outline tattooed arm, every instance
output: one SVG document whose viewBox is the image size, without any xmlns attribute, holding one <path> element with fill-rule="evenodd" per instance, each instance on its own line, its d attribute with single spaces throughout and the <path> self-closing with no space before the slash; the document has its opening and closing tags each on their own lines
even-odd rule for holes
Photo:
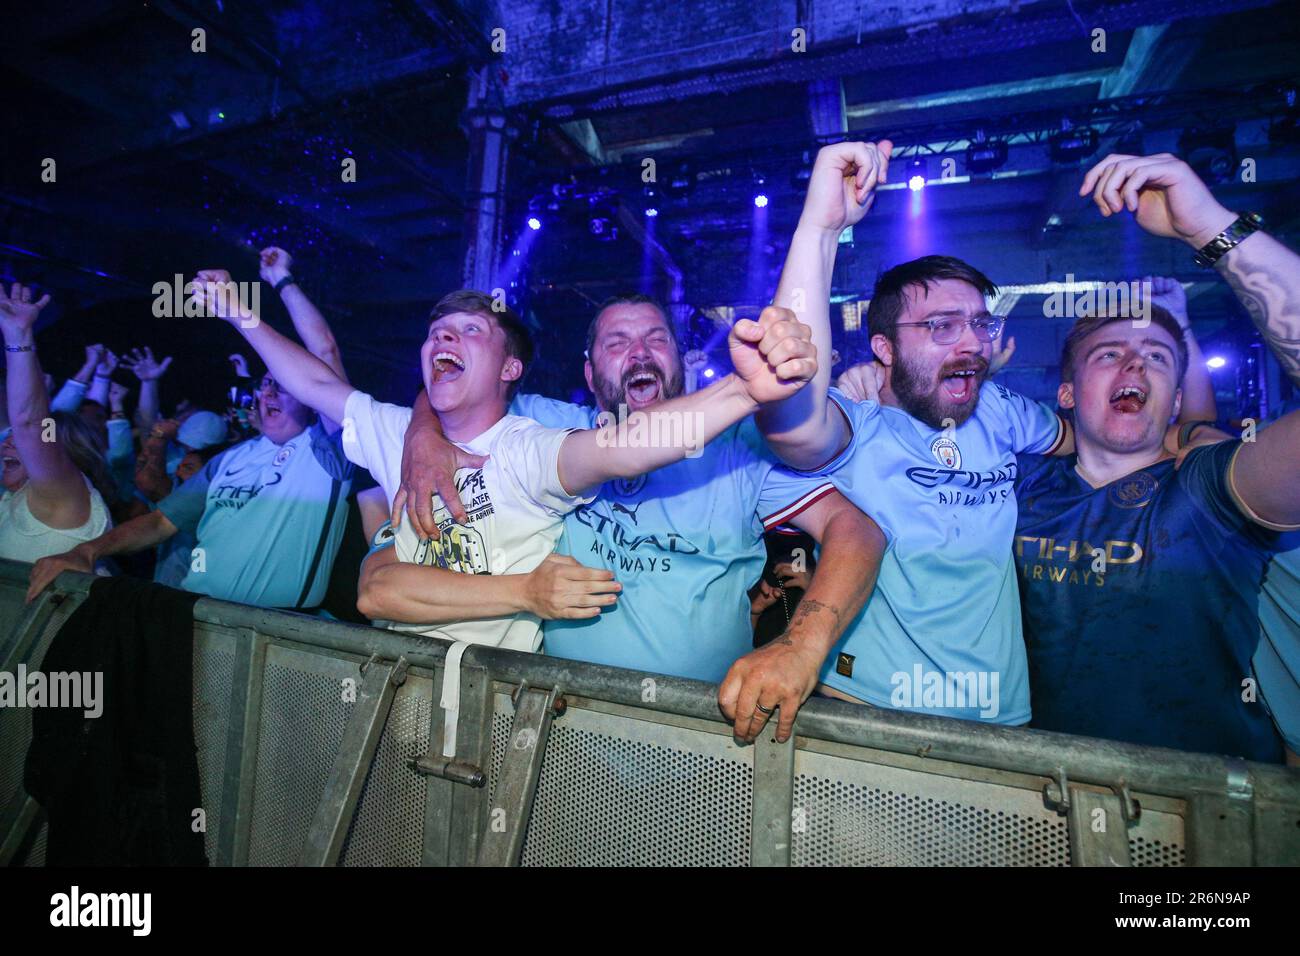
<svg viewBox="0 0 1300 956">
<path fill-rule="evenodd" d="M 1219 259 L 1215 265 L 1244 306 L 1292 383 L 1300 385 L 1300 256 L 1269 235 L 1259 232 L 1249 236 Z"/>
<path fill-rule="evenodd" d="M 736 739 L 751 741 L 763 730 L 769 716 L 758 708 L 780 709 L 776 738 L 782 743 L 789 738 L 799 708 L 815 688 L 826 657 L 870 596 L 887 543 L 877 524 L 835 491 L 794 517 L 793 523 L 814 536 L 821 545 L 820 559 L 809 586 L 786 631 L 775 640 L 735 661 L 719 688 L 719 706 L 733 724 Z"/>
</svg>

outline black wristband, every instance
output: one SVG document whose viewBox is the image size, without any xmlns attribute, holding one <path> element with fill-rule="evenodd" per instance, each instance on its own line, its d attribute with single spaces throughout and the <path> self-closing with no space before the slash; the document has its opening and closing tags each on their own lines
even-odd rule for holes
<svg viewBox="0 0 1300 956">
<path fill-rule="evenodd" d="M 35 350 L 35 345 L 24 345 L 22 346 L 5 346 L 5 351 L 10 352 L 17 353 L 33 351 Z"/>
<path fill-rule="evenodd" d="M 273 288 L 275 292 L 279 293 L 287 286 L 291 284 L 297 284 L 295 279 L 291 274 L 285 276 L 280 280 L 276 282 Z"/>
</svg>

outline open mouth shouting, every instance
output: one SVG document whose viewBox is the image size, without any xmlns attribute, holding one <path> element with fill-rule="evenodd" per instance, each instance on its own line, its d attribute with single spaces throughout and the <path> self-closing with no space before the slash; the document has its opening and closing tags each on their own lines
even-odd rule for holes
<svg viewBox="0 0 1300 956">
<path fill-rule="evenodd" d="M 626 394 L 630 406 L 646 406 L 659 400 L 663 395 L 663 380 L 658 368 L 648 365 L 641 365 L 633 368 L 624 378 Z"/>
<path fill-rule="evenodd" d="M 9 455 L 4 455 L 0 462 L 4 471 L 8 471 L 21 465 L 20 460 L 16 457 Z"/>
<path fill-rule="evenodd" d="M 433 356 L 431 380 L 433 384 L 440 384 L 454 381 L 460 377 L 465 370 L 465 363 L 463 359 L 453 352 L 446 350 L 440 350 Z"/>
<path fill-rule="evenodd" d="M 277 399 L 262 398 L 262 416 L 265 421 L 274 421 L 284 414 L 283 408 Z"/>
<path fill-rule="evenodd" d="M 941 379 L 943 391 L 947 398 L 958 404 L 965 404 L 971 401 L 976 395 L 980 382 L 987 367 L 986 362 L 975 362 L 949 369 Z"/>
<path fill-rule="evenodd" d="M 1118 387 L 1112 392 L 1109 401 L 1112 408 L 1122 413 L 1135 413 L 1141 410 L 1148 398 L 1148 393 L 1143 387 L 1136 385 L 1124 385 Z"/>
</svg>

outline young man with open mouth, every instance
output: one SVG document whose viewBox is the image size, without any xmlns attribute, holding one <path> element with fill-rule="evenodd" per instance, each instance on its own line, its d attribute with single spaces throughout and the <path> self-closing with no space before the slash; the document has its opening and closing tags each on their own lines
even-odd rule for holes
<svg viewBox="0 0 1300 956">
<path fill-rule="evenodd" d="M 1108 313 L 1078 320 L 1065 341 L 1058 401 L 1074 413 L 1078 455 L 1053 461 L 1022 455 L 1016 491 L 1020 508 L 1016 544 L 1036 727 L 1277 763 L 1283 759 L 1282 742 L 1258 695 L 1251 663 L 1260 639 L 1258 601 L 1268 562 L 1279 545 L 1279 531 L 1300 528 L 1300 411 L 1289 413 L 1248 440 L 1231 440 L 1191 449 L 1179 464 L 1163 445 L 1166 428 L 1181 404 L 1187 349 L 1183 330 L 1163 310 L 1153 309 L 1149 324 Z M 1232 213 L 1219 204 L 1187 164 L 1167 153 L 1148 156 L 1109 155 L 1090 170 L 1081 185 L 1107 217 L 1127 212 L 1150 234 L 1181 240 L 1197 251 L 1197 263 L 1219 271 L 1242 300 L 1292 381 L 1300 381 L 1295 343 L 1300 340 L 1300 257 L 1260 231 L 1258 217 Z"/>
</svg>

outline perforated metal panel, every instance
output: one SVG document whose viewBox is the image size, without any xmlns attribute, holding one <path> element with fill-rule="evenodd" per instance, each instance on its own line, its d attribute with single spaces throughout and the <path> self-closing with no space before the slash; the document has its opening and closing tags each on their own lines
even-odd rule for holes
<svg viewBox="0 0 1300 956">
<path fill-rule="evenodd" d="M 1134 835 L 1130 840 L 1130 852 L 1132 865 L 1142 867 L 1180 867 L 1186 865 L 1186 848 L 1179 843 L 1169 843 Z"/>
<path fill-rule="evenodd" d="M 1069 844 L 1066 820 L 1043 807 L 1041 793 L 1019 788 L 849 760 L 823 754 L 799 752 L 796 759 L 792 864 L 810 866 L 852 865 L 861 866 L 987 865 L 1062 866 L 1069 864 Z"/>
<path fill-rule="evenodd" d="M 205 848 L 210 863 L 215 863 L 220 829 L 226 822 L 223 813 L 223 788 L 230 724 L 230 714 L 236 653 L 231 641 L 195 628 L 193 663 L 193 726 L 197 751 L 202 804 L 206 817 Z"/>
<path fill-rule="evenodd" d="M 417 866 L 421 863 L 428 778 L 411 769 L 410 762 L 428 751 L 433 683 L 427 678 L 410 676 L 398 690 L 367 778 L 340 859 L 344 866 Z"/>
<path fill-rule="evenodd" d="M 552 727 L 522 858 L 524 866 L 637 866 L 748 865 L 753 771 L 748 752 L 737 749 L 729 736 L 684 729 L 571 707 Z"/>
<path fill-rule="evenodd" d="M 345 677 L 361 678 L 357 666 L 347 662 L 272 646 L 267 651 L 261 718 L 257 729 L 258 743 L 249 861 L 250 865 L 296 865 L 353 706 L 343 700 L 342 681 Z"/>
<path fill-rule="evenodd" d="M 32 738 L 32 720 L 30 708 L 22 707 L 2 707 L 0 711 L 0 809 L 8 807 L 22 787 L 26 757 Z M 49 645 L 80 599 L 75 597 L 67 602 L 51 616 L 26 658 L 26 667 L 29 672 L 40 668 Z"/>
</svg>

